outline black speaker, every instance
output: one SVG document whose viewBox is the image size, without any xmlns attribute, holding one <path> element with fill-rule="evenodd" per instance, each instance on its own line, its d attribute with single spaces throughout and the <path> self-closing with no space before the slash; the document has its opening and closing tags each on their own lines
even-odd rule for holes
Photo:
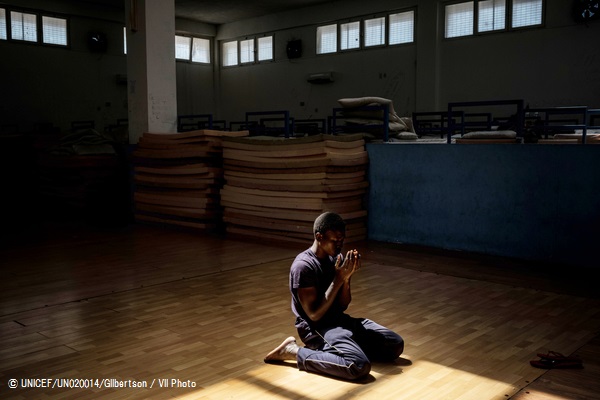
<svg viewBox="0 0 600 400">
<path fill-rule="evenodd" d="M 297 40 L 292 40 L 288 41 L 286 50 L 287 56 L 289 59 L 293 59 L 301 57 L 302 53 L 302 43 L 300 39 L 295 39 Z"/>
<path fill-rule="evenodd" d="M 89 32 L 87 38 L 88 47 L 90 51 L 98 53 L 102 53 L 106 52 L 108 47 L 107 38 L 105 34 L 101 32 Z"/>
</svg>

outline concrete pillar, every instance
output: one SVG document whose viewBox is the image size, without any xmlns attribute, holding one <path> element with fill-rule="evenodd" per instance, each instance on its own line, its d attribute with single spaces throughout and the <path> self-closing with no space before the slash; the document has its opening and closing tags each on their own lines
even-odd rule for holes
<svg viewBox="0 0 600 400">
<path fill-rule="evenodd" d="M 159 133 L 176 133 L 177 127 L 176 68 L 175 63 L 175 23 L 174 0 L 125 0 L 127 35 L 128 118 L 129 122 L 129 144 L 136 144 L 144 132 Z"/>
</svg>

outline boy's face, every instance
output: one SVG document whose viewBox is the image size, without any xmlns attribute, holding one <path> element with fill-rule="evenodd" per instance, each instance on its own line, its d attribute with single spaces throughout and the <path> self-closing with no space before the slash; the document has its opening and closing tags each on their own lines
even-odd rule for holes
<svg viewBox="0 0 600 400">
<path fill-rule="evenodd" d="M 343 247 L 345 236 L 345 231 L 335 231 L 329 230 L 322 234 L 318 234 L 321 238 L 319 241 L 319 246 L 323 252 L 332 257 L 334 257 L 341 253 Z M 316 238 L 319 239 L 319 236 Z"/>
</svg>

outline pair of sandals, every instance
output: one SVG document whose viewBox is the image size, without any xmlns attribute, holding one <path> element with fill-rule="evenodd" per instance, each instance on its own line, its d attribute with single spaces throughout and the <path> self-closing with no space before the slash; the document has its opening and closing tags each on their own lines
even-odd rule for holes
<svg viewBox="0 0 600 400">
<path fill-rule="evenodd" d="M 530 363 L 533 367 L 547 369 L 580 369 L 584 367 L 582 361 L 579 357 L 573 356 L 565 356 L 557 352 L 550 351 L 546 354 L 538 353 L 537 356 L 541 359 L 537 360 L 531 360 Z"/>
</svg>

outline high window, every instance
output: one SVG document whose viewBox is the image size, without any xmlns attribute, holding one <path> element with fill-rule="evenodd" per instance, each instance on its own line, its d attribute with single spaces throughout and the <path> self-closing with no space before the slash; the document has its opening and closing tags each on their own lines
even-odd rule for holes
<svg viewBox="0 0 600 400">
<path fill-rule="evenodd" d="M 67 23 L 66 19 L 47 16 L 42 16 L 42 33 L 43 31 L 42 39 L 43 43 L 50 44 L 67 46 Z"/>
<path fill-rule="evenodd" d="M 232 66 L 238 64 L 238 41 L 230 41 L 222 43 L 222 66 Z"/>
<path fill-rule="evenodd" d="M 397 13 L 389 15 L 389 43 L 390 45 L 406 43 L 410 43 L 414 41 L 414 11 L 406 11 L 408 12 Z"/>
<path fill-rule="evenodd" d="M 340 50 L 356 49 L 360 47 L 360 24 L 359 20 L 354 22 L 340 24 Z"/>
<path fill-rule="evenodd" d="M 316 30 L 316 42 L 317 54 L 321 54 L 334 53 L 338 51 L 338 45 L 340 51 L 359 49 L 365 49 L 370 47 L 392 45 L 397 45 L 414 42 L 414 26 L 415 10 L 393 13 L 386 16 L 382 16 L 360 19 L 354 21 L 318 26 Z"/>
<path fill-rule="evenodd" d="M 337 51 L 337 24 L 329 24 L 331 25 L 321 26 L 317 28 L 317 54 L 321 54 L 332 53 Z"/>
<path fill-rule="evenodd" d="M 258 38 L 258 61 L 264 61 L 273 59 L 273 36 L 262 37 Z"/>
<path fill-rule="evenodd" d="M 210 40 L 202 38 L 194 37 L 192 39 L 192 54 L 191 58 L 192 62 L 204 63 L 209 64 L 211 59 L 210 54 Z"/>
<path fill-rule="evenodd" d="M 543 5 L 542 0 L 512 0 L 512 27 L 515 28 L 528 26 L 542 25 L 542 11 Z"/>
<path fill-rule="evenodd" d="M 365 31 L 364 43 L 365 47 L 374 46 L 384 45 L 386 40 L 385 34 L 386 32 L 386 21 L 385 17 L 380 17 L 378 18 L 368 19 L 364 21 Z"/>
<path fill-rule="evenodd" d="M 68 19 L 60 17 L 16 10 L 9 10 L 5 8 L 0 8 L 0 40 L 9 40 L 33 43 L 39 43 L 51 45 L 64 46 L 68 46 Z"/>
<path fill-rule="evenodd" d="M 10 25 L 11 35 L 11 39 L 16 40 L 32 42 L 37 42 L 37 16 L 34 14 L 18 12 L 19 11 L 11 11 L 10 15 L 11 21 Z"/>
<path fill-rule="evenodd" d="M 185 60 L 200 63 L 210 63 L 210 40 L 201 38 L 176 35 L 175 40 L 175 55 L 177 60 Z"/>
<path fill-rule="evenodd" d="M 254 62 L 255 58 L 254 47 L 254 39 L 247 39 L 239 42 L 240 46 L 240 63 L 250 63 Z"/>
<path fill-rule="evenodd" d="M 7 38 L 7 29 L 6 14 L 6 10 L 2 8 L 0 8 L 0 40 L 6 40 Z"/>
<path fill-rule="evenodd" d="M 175 55 L 176 59 L 183 60 L 190 60 L 191 54 L 191 37 L 175 35 Z"/>
<path fill-rule="evenodd" d="M 474 2 L 466 2 L 464 3 L 454 4 L 445 6 L 446 14 L 445 37 L 448 38 L 471 35 L 473 34 L 474 10 Z"/>
<path fill-rule="evenodd" d="M 478 2 L 478 32 L 482 32 L 505 29 L 506 23 L 506 0 L 486 0 Z"/>
<path fill-rule="evenodd" d="M 543 22 L 543 0 L 475 0 L 471 1 L 449 4 L 445 6 L 445 37 L 449 38 L 473 35 L 472 34 L 506 30 L 508 25 L 509 29 L 540 26 Z"/>
<path fill-rule="evenodd" d="M 242 40 L 238 40 L 223 42 L 221 46 L 222 52 L 221 62 L 223 66 L 233 66 L 243 64 L 252 64 L 258 62 L 268 61 L 273 59 L 273 36 L 264 36 L 260 37 L 248 38 Z"/>
</svg>

